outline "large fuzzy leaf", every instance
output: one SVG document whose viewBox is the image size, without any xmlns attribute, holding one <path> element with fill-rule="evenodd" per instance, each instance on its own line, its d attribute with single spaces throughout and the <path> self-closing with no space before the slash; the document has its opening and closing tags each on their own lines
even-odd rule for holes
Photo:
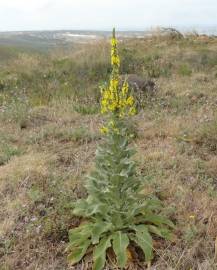
<svg viewBox="0 0 217 270">
<path fill-rule="evenodd" d="M 106 258 L 106 251 L 111 245 L 111 237 L 108 237 L 101 239 L 100 243 L 96 246 L 93 255 L 93 262 L 94 260 L 93 270 L 102 270 L 105 264 Z"/>
<path fill-rule="evenodd" d="M 137 202 L 136 206 L 132 209 L 132 214 L 135 216 L 139 214 L 143 214 L 148 212 L 146 211 L 151 211 L 156 209 L 160 209 L 161 207 L 161 202 L 159 200 L 155 199 L 153 199 L 143 202 L 140 206 Z M 143 218 L 144 220 L 144 217 Z"/>
<path fill-rule="evenodd" d="M 75 208 L 73 210 L 73 214 L 77 216 L 86 216 L 87 206 L 88 208 L 87 202 L 85 200 L 81 199 L 79 200 L 75 203 Z"/>
<path fill-rule="evenodd" d="M 171 232 L 166 228 L 160 228 L 156 226 L 152 225 L 149 225 L 148 227 L 150 232 L 151 232 L 159 236 L 168 240 L 171 240 Z"/>
<path fill-rule="evenodd" d="M 134 234 L 130 235 L 131 240 L 133 240 L 138 246 L 142 248 L 143 252 L 144 252 L 146 261 L 149 262 L 152 260 L 153 256 L 153 247 L 152 238 L 150 234 L 146 225 L 140 225 L 136 226 L 133 226 L 132 229 L 134 229 L 136 233 L 134 236 Z"/>
<path fill-rule="evenodd" d="M 98 221 L 94 226 L 93 226 L 91 235 L 92 239 L 92 244 L 96 244 L 98 243 L 100 238 L 103 233 L 108 231 L 112 226 L 112 224 L 111 223 L 107 223 Z"/>
<path fill-rule="evenodd" d="M 86 240 L 91 236 L 92 228 L 92 223 L 85 223 L 87 224 L 83 224 L 76 228 L 70 230 L 69 233 L 69 243 L 70 241 L 69 247 L 70 249 L 70 246 L 78 246 Z"/>
<path fill-rule="evenodd" d="M 68 255 L 68 259 L 69 263 L 73 265 L 77 263 L 82 259 L 91 243 L 91 241 L 90 240 L 86 240 L 83 244 L 80 244 L 80 246 L 75 247 L 70 251 L 72 252 Z"/>
<path fill-rule="evenodd" d="M 129 244 L 129 239 L 126 233 L 123 233 L 119 231 L 113 235 L 113 248 L 116 255 L 117 259 L 118 266 L 122 268 L 125 267 L 125 266 L 127 262 L 127 248 Z"/>
<path fill-rule="evenodd" d="M 144 219 L 144 221 L 152 223 L 156 225 L 160 225 L 164 224 L 169 226 L 173 228 L 175 227 L 173 223 L 167 218 L 163 216 L 151 214 L 150 215 L 146 215 Z"/>
</svg>

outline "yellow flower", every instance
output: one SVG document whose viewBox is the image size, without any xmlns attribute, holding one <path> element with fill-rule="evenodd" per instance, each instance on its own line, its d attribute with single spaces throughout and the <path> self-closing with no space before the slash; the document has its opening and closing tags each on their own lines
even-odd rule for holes
<svg viewBox="0 0 217 270">
<path fill-rule="evenodd" d="M 134 103 L 134 98 L 131 96 L 129 96 L 126 101 L 126 104 L 130 106 L 132 106 Z"/>
<path fill-rule="evenodd" d="M 115 37 L 112 37 L 111 42 L 112 47 L 117 46 L 117 41 Z"/>
<path fill-rule="evenodd" d="M 120 66 L 120 60 L 118 56 L 117 55 L 113 55 L 112 58 L 111 63 L 112 61 L 112 65 L 115 65 Z"/>
<path fill-rule="evenodd" d="M 135 107 L 131 107 L 129 111 L 129 115 L 132 116 L 136 114 L 136 108 Z"/>
<path fill-rule="evenodd" d="M 110 87 L 111 91 L 117 88 L 119 83 L 118 79 L 114 78 L 113 77 L 110 81 Z"/>
<path fill-rule="evenodd" d="M 104 134 L 107 134 L 109 130 L 107 127 L 104 126 L 100 128 L 100 132 Z"/>
<path fill-rule="evenodd" d="M 114 127 L 115 125 L 114 121 L 112 119 L 109 123 L 110 126 Z"/>
<path fill-rule="evenodd" d="M 104 99 L 109 99 L 110 95 L 109 91 L 105 91 L 104 95 Z"/>
<path fill-rule="evenodd" d="M 128 90 L 129 86 L 128 83 L 125 81 L 122 87 L 122 94 L 123 96 L 127 95 L 129 88 Z"/>
</svg>

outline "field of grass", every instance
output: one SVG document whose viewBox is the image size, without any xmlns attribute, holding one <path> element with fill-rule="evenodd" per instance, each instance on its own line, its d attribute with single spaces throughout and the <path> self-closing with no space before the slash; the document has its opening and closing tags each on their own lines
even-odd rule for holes
<svg viewBox="0 0 217 270">
<path fill-rule="evenodd" d="M 0 266 L 0 270 L 48 270 L 90 269 L 91 256 L 87 255 L 82 263 L 75 267 L 68 267 L 65 250 L 68 239 L 68 230 L 78 225 L 80 221 L 72 215 L 72 202 L 86 195 L 84 187 L 85 176 L 89 173 L 93 166 L 96 145 L 102 141 L 99 129 L 104 120 L 99 113 L 100 86 L 107 80 L 111 70 L 109 62 L 110 54 L 109 42 L 101 41 L 94 44 L 83 44 L 71 49 L 58 48 L 48 53 L 33 53 L 0 47 L 0 81 Z M 155 194 L 162 200 L 167 214 L 176 225 L 175 236 L 172 242 L 158 240 L 154 242 L 155 256 L 151 270 L 217 270 L 217 39 L 199 36 L 190 36 L 180 39 L 156 36 L 148 39 L 131 39 L 120 42 L 121 73 L 135 73 L 155 81 L 157 86 L 156 94 L 144 100 L 143 109 L 134 117 L 132 127 L 136 135 L 134 140 L 139 168 L 138 174 L 144 179 L 144 194 Z M 146 269 L 141 255 L 137 252 L 127 269 Z M 118 269 L 112 263 L 105 269 Z"/>
</svg>

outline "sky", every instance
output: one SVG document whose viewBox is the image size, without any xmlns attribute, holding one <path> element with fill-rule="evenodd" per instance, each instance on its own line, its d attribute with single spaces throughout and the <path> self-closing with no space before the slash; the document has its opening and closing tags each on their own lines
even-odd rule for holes
<svg viewBox="0 0 217 270">
<path fill-rule="evenodd" d="M 110 30 L 114 26 L 119 30 L 143 30 L 147 28 L 158 26 L 210 26 L 217 25 L 217 0 L 0 0 L 0 31 L 31 30 L 58 30 L 63 29 L 80 30 L 84 29 L 93 30 Z"/>
</svg>

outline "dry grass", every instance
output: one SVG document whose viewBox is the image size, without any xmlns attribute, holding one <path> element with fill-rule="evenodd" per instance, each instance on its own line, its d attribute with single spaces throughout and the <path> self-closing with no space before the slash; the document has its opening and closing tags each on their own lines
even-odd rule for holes
<svg viewBox="0 0 217 270">
<path fill-rule="evenodd" d="M 35 75 L 28 71 L 28 79 L 24 78 L 35 91 L 24 93 L 18 86 L 17 95 L 22 100 L 23 95 L 32 101 L 24 107 L 11 105 L 10 96 L 5 92 L 0 92 L 0 98 L 5 95 L 7 103 L 0 103 L 1 116 L 0 121 L 0 134 L 1 142 L 9 146 L 9 150 L 16 148 L 18 152 L 4 151 L 0 152 L 5 159 L 0 168 L 0 199 L 1 203 L 0 214 L 0 270 L 35 269 L 39 270 L 52 269 L 85 269 L 88 260 L 74 268 L 67 265 L 64 252 L 66 246 L 68 229 L 76 225 L 79 221 L 71 216 L 71 202 L 86 194 L 83 186 L 85 175 L 92 169 L 96 145 L 100 140 L 99 127 L 103 121 L 101 116 L 88 109 L 96 97 L 94 88 L 103 78 L 103 73 L 107 67 L 108 44 L 103 43 L 92 49 L 90 44 L 88 50 L 84 47 L 80 50 L 52 55 L 48 64 L 26 57 L 22 57 L 27 65 L 33 65 L 35 70 L 43 66 L 43 73 L 50 74 L 49 85 L 57 79 L 62 92 L 57 94 L 55 88 L 51 88 L 49 99 L 36 87 Z M 149 40 L 127 41 L 121 44 L 121 54 L 129 60 L 122 69 L 126 70 L 129 63 L 134 64 L 131 71 L 135 71 L 146 76 L 148 67 L 152 70 L 148 74 L 159 74 L 155 79 L 159 89 L 156 96 L 147 99 L 144 108 L 134 119 L 137 136 L 134 141 L 138 152 L 136 157 L 139 163 L 139 172 L 144 180 L 144 193 L 153 193 L 163 200 L 166 212 L 176 224 L 175 237 L 172 243 L 156 240 L 156 256 L 151 270 L 194 270 L 198 269 L 209 270 L 217 269 L 217 263 L 214 259 L 215 250 L 214 243 L 217 236 L 217 169 L 216 146 L 217 81 L 213 54 L 217 45 L 217 41 L 212 39 L 201 40 L 197 37 L 189 37 L 185 40 L 168 40 L 157 37 Z M 80 87 L 79 80 L 86 75 L 81 84 L 88 89 L 85 99 L 79 97 L 74 89 Z M 128 269 L 146 269 L 143 263 L 136 260 Z M 78 81 L 70 75 L 71 66 L 75 62 L 78 70 L 76 74 Z M 164 66 L 171 63 L 163 73 L 156 69 L 157 65 Z M 182 67 L 181 73 L 179 67 L 186 64 L 192 70 L 191 75 Z M 56 70 L 52 72 L 53 62 L 59 62 Z M 69 81 L 68 91 L 62 87 Z M 81 107 L 75 108 L 76 101 L 81 103 Z M 154 55 L 159 55 L 161 59 L 153 60 Z M 21 58 L 15 61 L 18 68 Z M 14 69 L 10 73 L 16 72 L 19 78 L 19 72 Z M 37 101 L 46 98 L 46 103 Z M 18 98 L 16 104 L 22 104 Z"/>
</svg>

